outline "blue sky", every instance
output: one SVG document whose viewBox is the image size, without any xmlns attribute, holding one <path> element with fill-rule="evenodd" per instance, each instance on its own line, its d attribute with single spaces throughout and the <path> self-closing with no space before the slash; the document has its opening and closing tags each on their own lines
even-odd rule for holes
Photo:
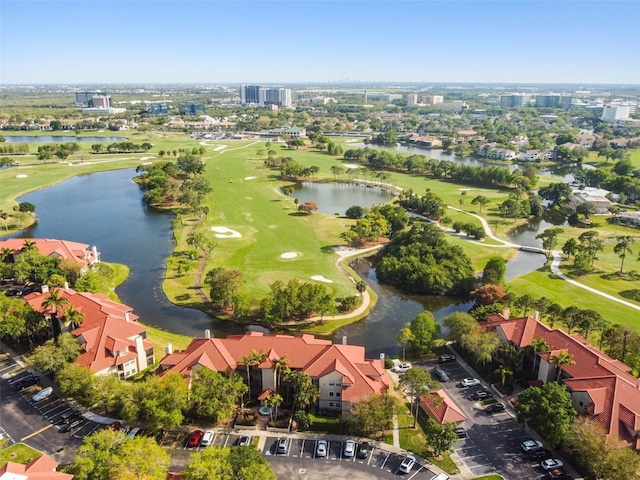
<svg viewBox="0 0 640 480">
<path fill-rule="evenodd" d="M 85 83 L 271 83 L 349 81 L 547 83 L 640 83 L 640 2 L 636 1 L 473 1 L 291 1 L 158 1 L 144 0 L 98 1 L 60 1 L 0 0 L 0 84 Z"/>
</svg>

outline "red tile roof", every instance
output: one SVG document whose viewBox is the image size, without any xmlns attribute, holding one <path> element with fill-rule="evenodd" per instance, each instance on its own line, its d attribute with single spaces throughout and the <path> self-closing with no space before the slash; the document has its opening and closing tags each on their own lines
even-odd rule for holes
<svg viewBox="0 0 640 480">
<path fill-rule="evenodd" d="M 420 396 L 420 406 L 425 413 L 436 420 L 441 424 L 449 422 L 462 422 L 468 419 L 464 414 L 447 394 L 441 388 L 440 390 L 428 392 L 429 394 Z"/>
<path fill-rule="evenodd" d="M 11 474 L 20 475 L 19 479 L 25 477 L 28 480 L 71 480 L 74 475 L 55 471 L 58 465 L 56 461 L 47 455 L 41 455 L 25 465 L 12 462 L 7 462 L 0 470 L 0 478 L 5 474 Z M 14 478 L 12 475 L 7 478 Z"/>
<path fill-rule="evenodd" d="M 57 288 L 45 293 L 35 292 L 27 295 L 23 298 L 34 310 L 46 313 L 42 303 L 50 296 L 52 291 L 58 291 L 61 297 L 67 299 L 74 308 L 82 312 L 85 316 L 83 323 L 71 333 L 81 339 L 84 352 L 76 360 L 77 364 L 89 367 L 94 372 L 98 372 L 110 367 L 118 365 L 129 359 L 136 357 L 136 349 L 135 338 L 139 335 L 146 338 L 146 328 L 135 321 L 139 317 L 132 313 L 132 308 L 126 305 L 115 302 L 102 294 L 83 292 L 77 292 L 70 288 Z M 147 350 L 153 348 L 153 344 L 143 339 L 143 348 Z M 116 352 L 125 352 L 119 357 Z M 61 311 L 58 316 L 62 315 Z"/>
<path fill-rule="evenodd" d="M 0 241 L 0 249 L 7 248 L 11 249 L 14 255 L 20 253 L 26 241 L 33 242 L 37 250 L 44 255 L 51 256 L 63 259 L 69 259 L 76 262 L 89 265 L 98 261 L 101 253 L 97 252 L 97 259 L 89 245 L 71 241 L 63 240 L 35 238 L 31 239 L 21 238 L 11 238 Z"/>
<path fill-rule="evenodd" d="M 242 359 L 254 352 L 264 351 L 268 358 L 258 368 L 273 368 L 273 363 L 277 358 L 286 357 L 290 362 L 290 368 L 302 370 L 315 378 L 337 371 L 343 375 L 343 400 L 351 401 L 370 393 L 383 393 L 389 385 L 389 380 L 379 359 L 373 360 L 364 359 L 364 347 L 341 344 L 334 344 L 330 341 L 317 339 L 312 335 L 265 335 L 259 332 L 249 332 L 244 335 L 233 335 L 223 339 L 212 338 L 194 339 L 186 350 L 172 353 L 161 360 L 159 371 L 161 375 L 170 372 L 175 372 L 188 377 L 196 364 L 218 371 L 234 370 L 238 364 L 242 364 Z"/>
<path fill-rule="evenodd" d="M 632 369 L 623 363 L 608 356 L 587 343 L 583 336 L 568 334 L 560 329 L 552 329 L 531 317 L 509 318 L 499 314 L 489 315 L 488 320 L 480 325 L 487 330 L 499 330 L 503 337 L 521 348 L 529 347 L 533 338 L 543 338 L 549 345 L 550 351 L 537 354 L 543 359 L 550 363 L 550 357 L 562 351 L 570 352 L 575 363 L 560 366 L 563 373 L 568 376 L 563 382 L 572 392 L 585 392 L 592 402 L 584 407 L 602 427 L 611 435 L 615 435 L 631 444 L 636 448 L 640 448 L 640 380 L 629 373 Z"/>
</svg>

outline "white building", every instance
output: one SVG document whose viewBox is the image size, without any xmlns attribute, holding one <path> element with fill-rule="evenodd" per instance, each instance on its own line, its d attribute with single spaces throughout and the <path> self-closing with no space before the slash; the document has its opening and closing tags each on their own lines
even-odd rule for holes
<svg viewBox="0 0 640 480">
<path fill-rule="evenodd" d="M 427 105 L 434 105 L 441 104 L 445 101 L 442 95 L 428 95 L 422 97 L 422 103 L 426 104 Z"/>
<path fill-rule="evenodd" d="M 603 111 L 601 119 L 609 121 L 622 120 L 628 120 L 630 113 L 630 105 L 613 104 L 611 105 L 604 105 Z"/>
<path fill-rule="evenodd" d="M 115 114 L 124 113 L 126 110 L 126 108 L 116 108 L 112 107 L 106 108 L 97 108 L 83 108 L 82 111 L 83 114 Z"/>
<path fill-rule="evenodd" d="M 417 105 L 418 103 L 418 95 L 416 94 L 408 94 L 407 99 L 407 105 L 410 106 Z"/>
</svg>

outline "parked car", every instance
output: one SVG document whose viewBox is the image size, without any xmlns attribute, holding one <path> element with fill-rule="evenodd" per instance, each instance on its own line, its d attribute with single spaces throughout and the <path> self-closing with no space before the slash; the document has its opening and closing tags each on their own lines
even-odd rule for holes
<svg viewBox="0 0 640 480">
<path fill-rule="evenodd" d="M 466 432 L 465 428 L 461 427 L 457 427 L 455 430 L 455 432 L 458 438 L 463 438 L 467 436 L 467 432 Z"/>
<path fill-rule="evenodd" d="M 556 469 L 561 468 L 563 467 L 563 463 L 560 459 L 550 458 L 552 459 L 548 459 L 541 461 L 540 465 L 543 470 L 548 471 Z"/>
<path fill-rule="evenodd" d="M 238 446 L 251 446 L 252 442 L 252 437 L 248 435 L 245 435 L 241 436 L 238 442 Z"/>
<path fill-rule="evenodd" d="M 410 363 L 400 363 L 393 368 L 393 371 L 397 373 L 404 373 L 413 367 L 411 365 Z"/>
<path fill-rule="evenodd" d="M 40 381 L 40 377 L 37 375 L 30 374 L 24 377 L 23 377 L 14 383 L 13 386 L 16 390 L 21 390 L 27 388 L 36 384 Z"/>
<path fill-rule="evenodd" d="M 38 402 L 43 400 L 49 397 L 53 392 L 53 388 L 51 387 L 47 387 L 42 389 L 31 397 L 33 402 Z"/>
<path fill-rule="evenodd" d="M 438 357 L 438 363 L 451 363 L 456 361 L 456 356 L 452 354 L 445 354 Z"/>
<path fill-rule="evenodd" d="M 288 439 L 285 437 L 281 437 L 277 440 L 276 453 L 279 454 L 286 454 L 288 449 Z"/>
<path fill-rule="evenodd" d="M 485 408 L 485 412 L 488 414 L 492 414 L 505 411 L 505 406 L 501 403 L 495 403 L 490 405 Z"/>
<path fill-rule="evenodd" d="M 60 429 L 60 433 L 64 433 L 68 432 L 84 423 L 84 419 L 80 418 L 78 418 L 74 420 L 69 422 Z"/>
<path fill-rule="evenodd" d="M 434 375 L 442 382 L 445 382 L 450 380 L 449 376 L 444 370 L 439 367 L 435 367 L 433 370 Z"/>
<path fill-rule="evenodd" d="M 354 440 L 349 439 L 345 441 L 343 449 L 343 456 L 349 458 L 354 456 L 356 448 L 356 444 Z"/>
<path fill-rule="evenodd" d="M 370 446 L 368 442 L 364 442 L 359 445 L 357 453 L 357 458 L 358 458 L 362 459 L 367 458 L 368 455 L 370 450 Z"/>
<path fill-rule="evenodd" d="M 543 448 L 543 446 L 542 442 L 535 440 L 528 439 L 530 440 L 526 440 L 521 443 L 521 450 L 525 453 L 529 453 Z"/>
<path fill-rule="evenodd" d="M 61 414 L 60 418 L 55 423 L 56 425 L 60 425 L 68 423 L 72 419 L 74 419 L 79 416 L 79 414 L 76 410 L 72 409 L 69 409 Z M 111 422 L 113 423 L 106 427 L 111 429 L 111 425 L 116 422 Z"/>
<path fill-rule="evenodd" d="M 478 401 L 488 399 L 493 397 L 493 395 L 490 391 L 483 389 L 473 392 L 472 399 Z"/>
<path fill-rule="evenodd" d="M 202 436 L 200 443 L 201 446 L 209 446 L 213 443 L 214 437 L 215 435 L 213 430 L 206 430 Z"/>
<path fill-rule="evenodd" d="M 416 462 L 416 458 L 412 455 L 407 455 L 403 460 L 401 464 L 400 463 L 399 471 L 403 473 L 409 473 L 413 467 Z"/>
<path fill-rule="evenodd" d="M 542 448 L 529 453 L 528 456 L 529 459 L 537 461 L 545 460 L 553 457 L 553 453 L 550 450 Z"/>
<path fill-rule="evenodd" d="M 558 469 L 549 470 L 547 473 L 547 477 L 551 479 L 558 480 L 573 480 L 573 477 L 562 468 L 556 468 Z"/>
<path fill-rule="evenodd" d="M 190 447 L 198 447 L 204 433 L 202 430 L 195 430 L 189 435 L 187 446 Z"/>
<path fill-rule="evenodd" d="M 459 385 L 462 387 L 471 387 L 475 386 L 480 385 L 480 381 L 478 379 L 468 377 L 470 378 L 464 378 L 464 379 L 460 381 Z"/>
<path fill-rule="evenodd" d="M 318 440 L 316 446 L 316 457 L 326 457 L 327 453 L 327 441 L 325 440 Z"/>
</svg>

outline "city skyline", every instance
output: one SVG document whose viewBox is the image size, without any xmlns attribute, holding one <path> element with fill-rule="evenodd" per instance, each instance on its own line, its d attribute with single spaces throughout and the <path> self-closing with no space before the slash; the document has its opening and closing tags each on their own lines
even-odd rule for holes
<svg viewBox="0 0 640 480">
<path fill-rule="evenodd" d="M 312 2 L 262 1 L 122 2 L 59 1 L 45 2 L 1 0 L 0 77 L 1 84 L 215 83 L 274 84 L 349 82 L 425 83 L 640 84 L 640 40 L 635 23 L 640 14 L 640 2 L 546 2 L 534 1 L 488 2 L 382 1 Z"/>
</svg>

